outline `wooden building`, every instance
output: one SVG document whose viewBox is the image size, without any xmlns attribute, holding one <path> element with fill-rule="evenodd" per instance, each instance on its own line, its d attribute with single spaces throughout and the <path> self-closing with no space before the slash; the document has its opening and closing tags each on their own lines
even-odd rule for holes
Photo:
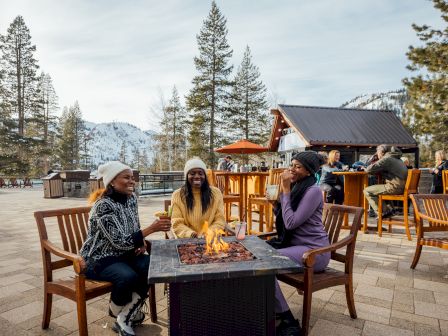
<svg viewBox="0 0 448 336">
<path fill-rule="evenodd" d="M 411 163 L 418 168 L 419 155 L 418 144 L 393 111 L 343 108 L 319 107 L 308 106 L 286 105 L 281 104 L 270 112 L 275 116 L 269 143 L 269 149 L 273 152 L 278 152 L 278 161 L 284 165 L 289 164 L 292 156 L 295 152 L 306 150 L 323 151 L 328 152 L 337 148 L 341 153 L 341 163 L 350 164 L 356 161 L 362 161 L 374 154 L 378 145 L 385 144 L 399 147 L 405 153 L 412 153 L 414 158 Z"/>
</svg>

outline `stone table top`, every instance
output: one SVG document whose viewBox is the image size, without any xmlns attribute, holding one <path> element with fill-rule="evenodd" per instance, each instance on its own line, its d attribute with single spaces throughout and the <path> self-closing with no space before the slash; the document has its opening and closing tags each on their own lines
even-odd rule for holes
<svg viewBox="0 0 448 336">
<path fill-rule="evenodd" d="M 152 241 L 150 265 L 148 275 L 148 283 L 162 283 L 185 282 L 253 276 L 287 273 L 295 272 L 299 270 L 300 266 L 285 256 L 280 255 L 277 251 L 264 241 L 256 236 L 247 236 L 244 240 L 238 241 L 243 245 L 257 258 L 253 260 L 234 262 L 202 264 L 187 265 L 181 263 L 178 257 L 177 246 L 183 244 L 190 242 L 199 242 L 203 243 L 204 239 L 184 239 L 162 240 Z M 235 237 L 225 237 L 224 240 L 228 242 L 235 241 Z"/>
</svg>

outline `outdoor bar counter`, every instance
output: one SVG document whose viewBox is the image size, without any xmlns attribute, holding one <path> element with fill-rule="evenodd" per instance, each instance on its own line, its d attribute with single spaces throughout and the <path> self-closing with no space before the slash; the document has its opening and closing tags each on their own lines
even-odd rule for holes
<svg viewBox="0 0 448 336">
<path fill-rule="evenodd" d="M 299 266 L 288 258 L 279 254 L 264 241 L 255 236 L 247 236 L 240 243 L 257 258 L 253 260 L 222 263 L 200 264 L 191 265 L 181 264 L 177 250 L 177 245 L 189 242 L 203 242 L 203 240 L 193 239 L 158 240 L 151 242 L 151 257 L 148 276 L 148 283 L 168 283 L 169 335 L 233 335 L 275 335 L 274 293 L 275 289 L 275 274 L 289 273 L 299 271 Z M 235 237 L 225 237 L 225 242 L 235 241 Z"/>
</svg>

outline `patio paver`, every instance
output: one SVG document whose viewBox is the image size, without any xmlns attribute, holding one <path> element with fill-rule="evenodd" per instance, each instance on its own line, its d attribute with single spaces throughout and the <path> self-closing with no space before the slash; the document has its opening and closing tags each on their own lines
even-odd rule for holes
<svg viewBox="0 0 448 336">
<path fill-rule="evenodd" d="M 359 318 L 353 321 L 348 315 L 345 299 L 344 287 L 340 286 L 318 292 L 313 297 L 311 324 L 311 335 L 390 335 L 417 336 L 448 335 L 448 252 L 440 249 L 425 247 L 416 271 L 409 268 L 414 252 L 415 236 L 413 242 L 408 242 L 404 234 L 397 227 L 392 234 L 384 232 L 381 239 L 374 232 L 367 234 L 359 233 L 354 268 L 355 302 Z M 81 206 L 86 205 L 86 200 L 73 198 L 44 199 L 42 188 L 22 189 L 0 189 L 0 334 L 23 335 L 77 335 L 75 303 L 57 296 L 54 297 L 50 329 L 45 331 L 40 328 L 43 300 L 41 254 L 37 230 L 33 215 L 34 210 Z M 88 313 L 89 331 L 91 335 L 116 335 L 111 329 L 114 320 L 107 315 L 108 295 L 88 301 Z M 156 285 L 156 293 L 159 323 L 153 325 L 148 318 L 141 327 L 136 328 L 137 335 L 167 335 L 167 304 L 162 285 Z M 139 199 L 139 212 L 142 225 L 150 224 L 154 218 L 152 213 L 163 208 L 163 202 L 167 197 L 144 197 Z M 294 315 L 301 318 L 302 298 L 292 287 L 282 284 Z M 58 278 L 72 274 L 69 269 L 58 272 Z M 163 239 L 163 234 L 153 234 L 152 239 Z"/>
</svg>

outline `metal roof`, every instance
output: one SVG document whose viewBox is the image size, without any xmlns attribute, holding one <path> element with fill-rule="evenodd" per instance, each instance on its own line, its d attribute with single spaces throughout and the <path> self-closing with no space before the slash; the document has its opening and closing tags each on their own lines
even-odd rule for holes
<svg viewBox="0 0 448 336">
<path fill-rule="evenodd" d="M 304 139 L 311 145 L 341 145 L 364 146 L 375 146 L 381 144 L 395 145 L 403 147 L 418 147 L 417 142 L 405 128 L 393 111 L 344 108 L 316 107 L 308 106 L 284 105 L 279 105 L 279 110 L 290 126 L 296 129 Z"/>
</svg>

